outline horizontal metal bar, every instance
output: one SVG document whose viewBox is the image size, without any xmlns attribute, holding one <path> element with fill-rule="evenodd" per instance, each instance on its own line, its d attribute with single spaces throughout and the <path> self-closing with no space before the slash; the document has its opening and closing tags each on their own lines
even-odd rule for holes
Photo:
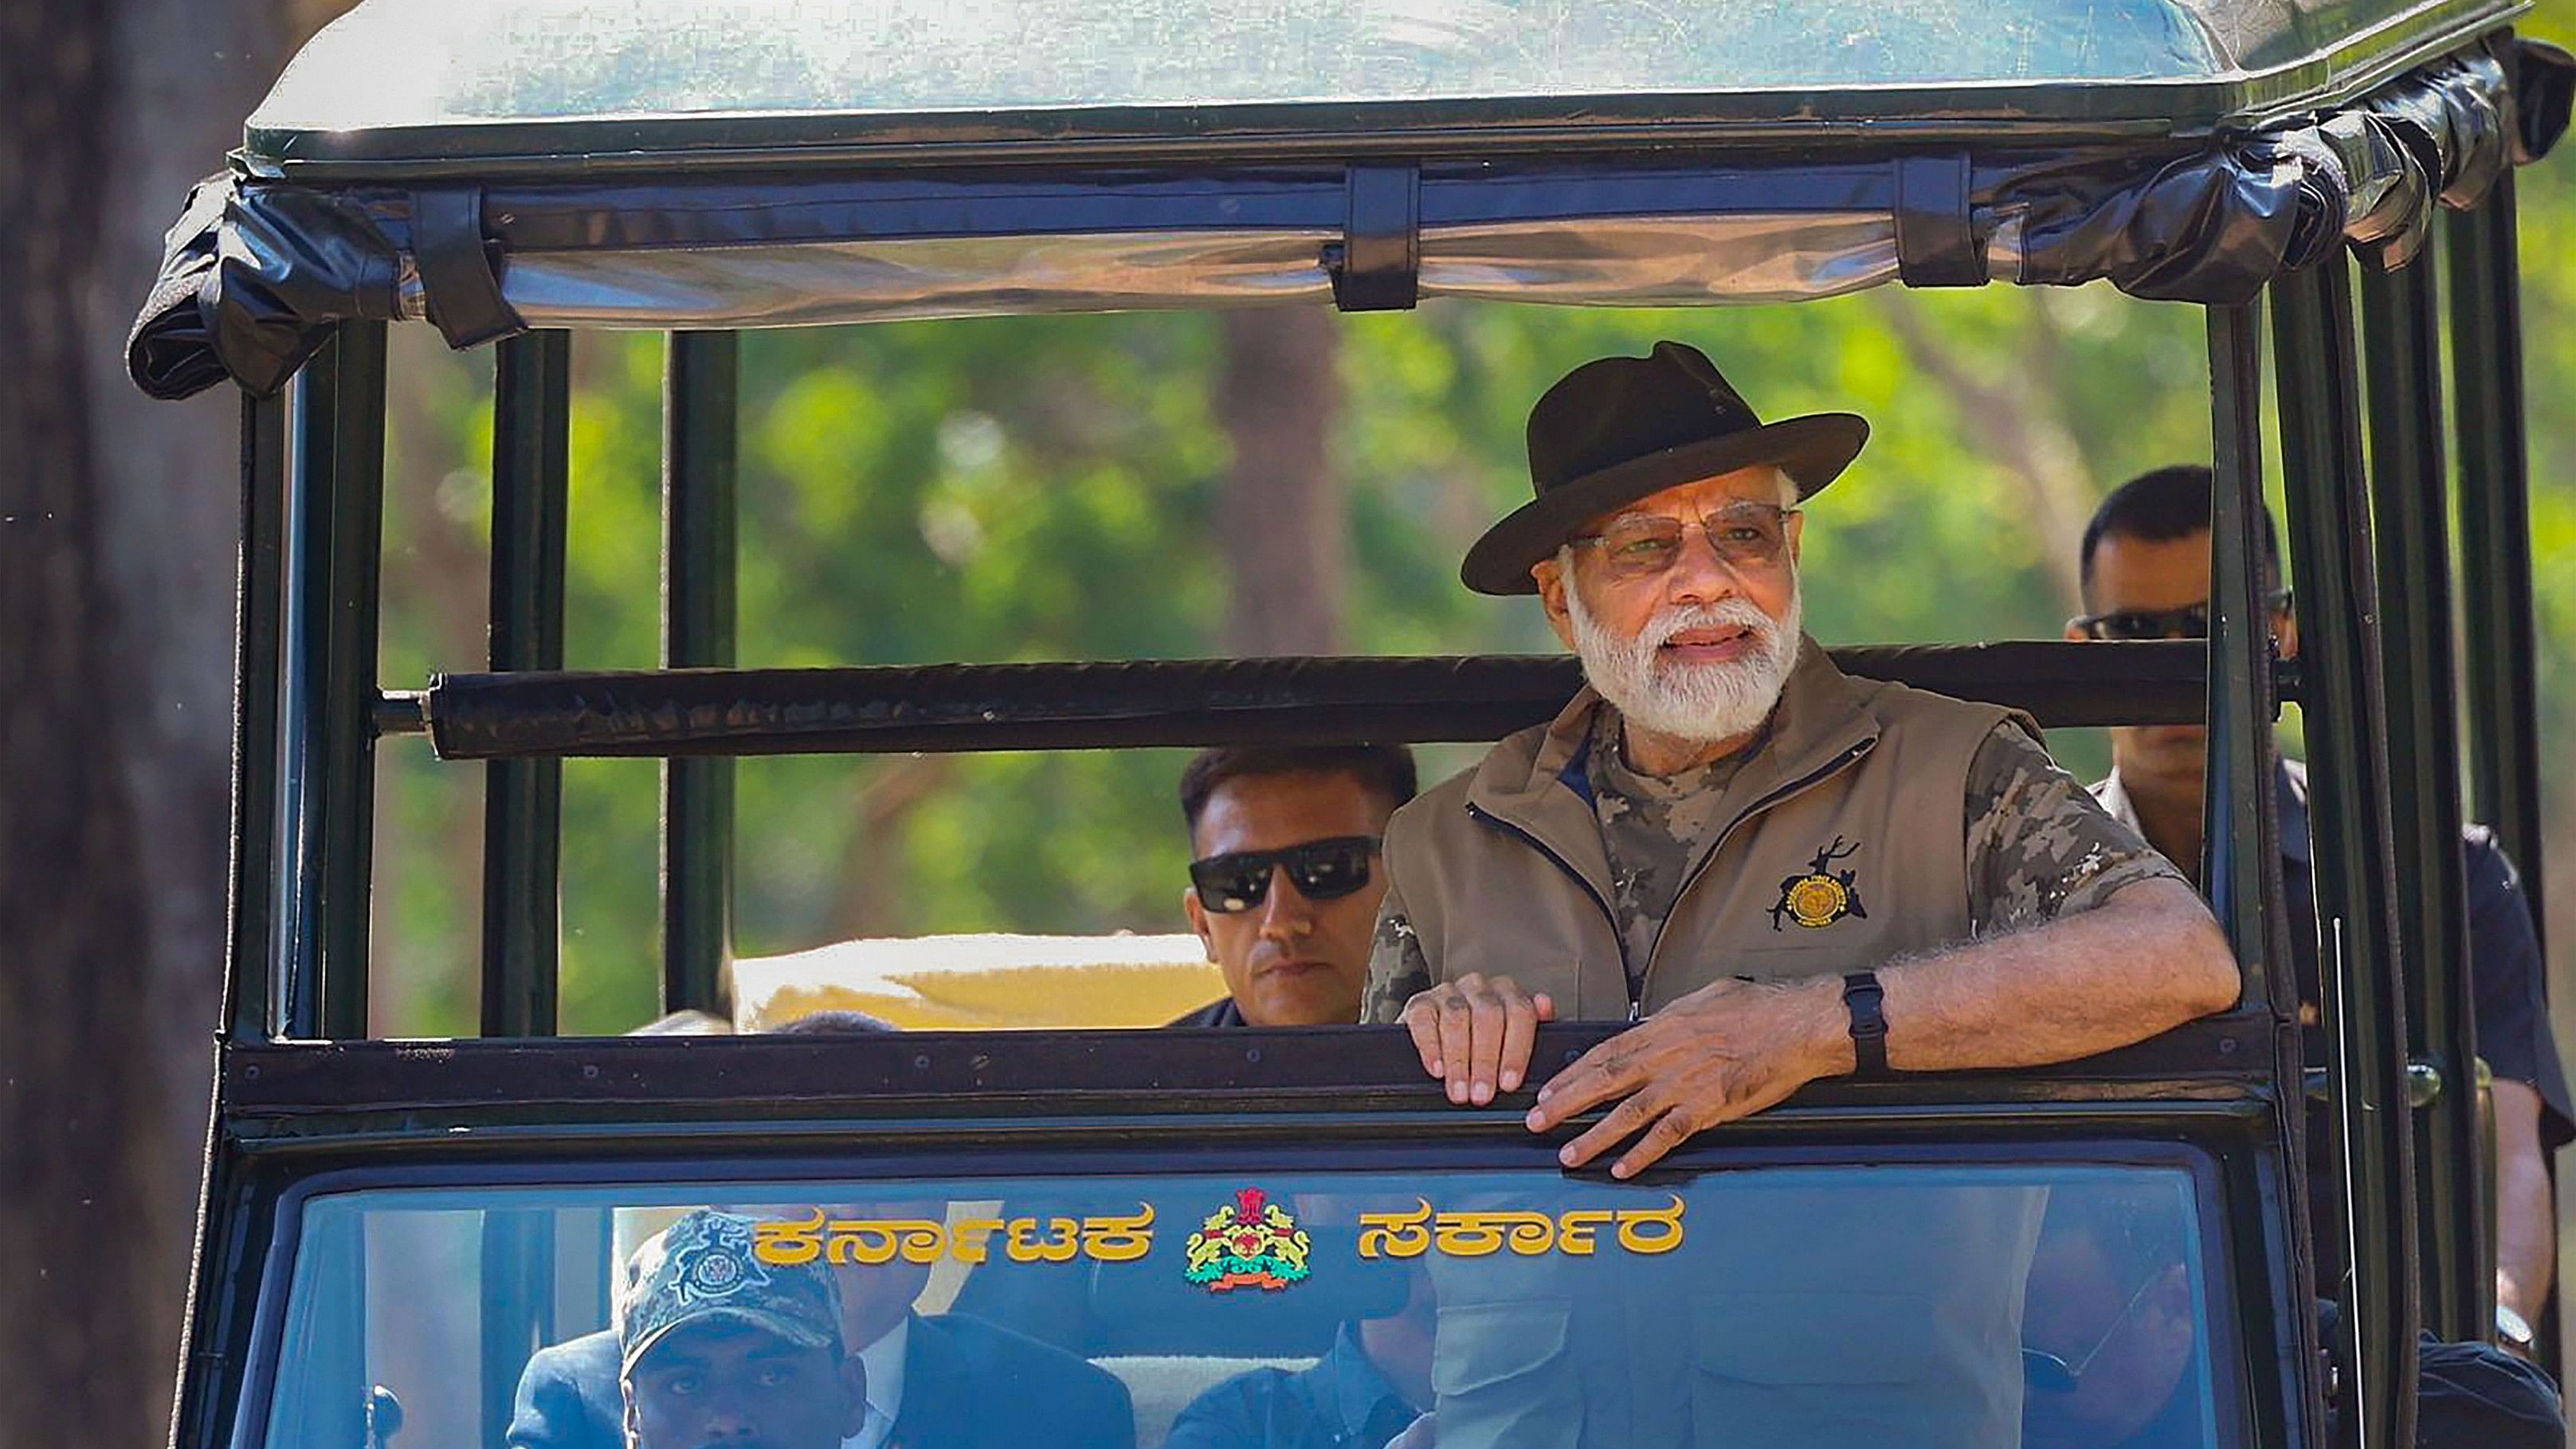
<svg viewBox="0 0 2576 1449">
<path fill-rule="evenodd" d="M 1193 746 L 1223 743 L 1324 743 L 1488 740 L 1552 716 L 1580 685 L 1580 667 L 1570 656 L 1439 656 L 740 670 L 711 669 L 440 675 L 424 695 L 390 698 L 380 716 L 409 725 L 414 700 L 441 756 L 449 759 L 931 752 Z M 1859 646 L 1831 651 L 1846 672 L 2027 710 L 2046 727 L 2200 722 L 2207 650 L 2195 640 L 2108 644 L 2050 640 L 1950 646 Z M 2285 670 L 2283 696 L 2297 698 Z"/>
<path fill-rule="evenodd" d="M 533 1120 L 579 1104 L 598 1104 L 630 1122 L 653 1118 L 656 1105 L 783 1103 L 839 1104 L 894 1116 L 969 1116 L 1000 1102 L 1050 1100 L 1096 1110 L 1121 1097 L 1152 1107 L 1265 1112 L 1369 1101 L 1440 1104 L 1439 1088 L 1395 1029 L 1357 1026 L 1214 1030 L 909 1031 L 838 1036 L 653 1037 L 456 1040 L 429 1051 L 407 1042 L 293 1043 L 231 1049 L 223 1060 L 227 1111 L 250 1114 L 330 1108 L 354 1111 L 483 1105 L 521 1109 Z M 2271 1026 L 2265 1013 L 2240 1011 L 2190 1022 L 2144 1042 L 2082 1061 L 2010 1072 L 1904 1073 L 1873 1081 L 1831 1080 L 1813 1085 L 1792 1103 L 1891 1107 L 1903 1104 L 2088 1100 L 2108 1090 L 2239 1097 L 2262 1092 Z M 1565 1065 L 1624 1028 L 1620 1022 L 1555 1023 L 1540 1029 L 1532 1061 Z"/>
<path fill-rule="evenodd" d="M 380 738 L 429 733 L 428 698 L 426 691 L 383 691 L 377 698 L 372 715 L 375 732 Z"/>
</svg>

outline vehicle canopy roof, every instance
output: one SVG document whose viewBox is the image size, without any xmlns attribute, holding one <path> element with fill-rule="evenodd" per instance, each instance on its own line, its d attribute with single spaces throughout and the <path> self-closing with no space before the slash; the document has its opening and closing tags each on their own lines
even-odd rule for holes
<svg viewBox="0 0 2576 1449">
<path fill-rule="evenodd" d="M 2572 63 L 2500 28 L 2519 7 L 2506 1 L 2038 0 L 1973 13 L 1938 3 L 1340 0 L 1301 6 L 1174 0 L 1099 8 L 1058 0 L 699 0 L 368 0 L 308 44 L 252 119 L 233 168 L 193 194 L 129 344 L 129 369 L 147 393 L 181 397 L 226 378 L 271 393 L 341 320 L 431 320 L 458 347 L 544 326 L 723 328 L 986 314 L 1321 301 L 1365 311 L 1438 295 L 1629 306 L 1796 300 L 1880 285 L 2113 284 L 2143 296 L 2232 304 L 2353 240 L 2400 262 L 2421 246 L 2436 205 L 2471 206 L 2510 163 L 2536 158 L 2565 127 Z"/>
<path fill-rule="evenodd" d="M 1640 124 L 1902 122 L 1938 130 L 1976 123 L 2147 134 L 2196 133 L 2334 102 L 2472 38 L 2525 7 L 2508 0 L 2042 0 L 1970 8 L 1939 0 L 1709 0 L 1321 0 L 1300 4 L 1205 0 L 983 0 L 693 0 L 369 0 L 310 43 L 248 123 L 247 154 L 256 169 L 372 175 L 565 161 L 621 168 L 702 150 L 851 147 L 926 159 L 964 147 L 1064 151 L 1237 143 L 1404 150 L 1509 144 L 1513 130 L 1541 129 L 1552 143 L 1625 145 Z"/>
</svg>

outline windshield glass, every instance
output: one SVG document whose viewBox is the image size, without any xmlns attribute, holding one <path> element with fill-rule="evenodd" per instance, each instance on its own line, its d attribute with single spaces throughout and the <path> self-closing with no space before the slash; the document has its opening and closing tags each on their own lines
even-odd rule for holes
<svg viewBox="0 0 2576 1449">
<path fill-rule="evenodd" d="M 1439 1445 L 2213 1445 L 2238 1442 L 2213 1333 L 2226 1290 L 2185 1167 L 2021 1161 L 1985 1164 L 1783 1165 L 1659 1173 L 1629 1185 L 1524 1171 L 1190 1173 L 566 1187 L 386 1187 L 312 1195 L 302 1206 L 274 1390 L 241 1444 L 693 1448 L 716 1442 L 786 1449 L 1004 1443 L 1080 1446 Z"/>
</svg>

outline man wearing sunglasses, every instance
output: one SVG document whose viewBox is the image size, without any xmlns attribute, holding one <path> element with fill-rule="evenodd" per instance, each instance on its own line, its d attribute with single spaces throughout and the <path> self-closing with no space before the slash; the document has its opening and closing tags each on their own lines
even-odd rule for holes
<svg viewBox="0 0 2576 1449">
<path fill-rule="evenodd" d="M 1372 927 L 1386 888 L 1379 860 L 1387 818 L 1415 794 L 1416 773 L 1410 751 L 1401 746 L 1212 748 L 1193 759 L 1183 774 L 1180 795 L 1194 850 L 1183 907 L 1210 960 L 1220 966 L 1229 996 L 1172 1024 L 1178 1026 L 1296 1026 L 1354 1024 L 1368 965 Z"/>
<path fill-rule="evenodd" d="M 2554 1226 L 2546 1153 L 2576 1137 L 2576 1122 L 2546 1012 L 2536 934 L 2515 870 L 2484 826 L 2464 831 L 2463 859 L 2469 921 L 2469 963 L 2478 1049 L 2494 1074 L 2498 1336 L 2509 1346 L 2526 1350 L 2553 1271 Z M 2206 638 L 2209 585 L 2211 472 L 2187 465 L 2154 470 L 2122 485 L 2101 504 L 2083 536 L 2080 570 L 2089 612 L 2069 621 L 2066 635 L 2076 639 Z M 2092 788 L 2114 814 L 2138 824 L 2149 843 L 2193 872 L 2201 859 L 2205 730 L 2195 724 L 2113 729 L 2113 775 Z M 2284 761 L 2277 787 L 2284 890 L 2291 920 L 2312 926 L 2292 933 L 2293 955 L 2307 1018 L 2313 1022 L 2319 977 L 2304 767 Z M 2298 654 L 2298 632 L 2280 576 L 2277 538 L 2268 514 L 2261 520 L 2261 541 L 2276 647 L 2284 658 Z M 2331 1202 L 2333 1159 L 2322 1150 L 2309 1153 L 2311 1207 L 2320 1214 Z M 2340 1272 L 2334 1233 L 2315 1223 L 2322 1282 Z M 2311 1107 L 2311 1141 L 2325 1143 L 2321 1108 Z M 2309 1034 L 2310 1065 L 2323 1065 L 2322 1040 Z"/>
<path fill-rule="evenodd" d="M 1459 1105 L 1484 1106 L 1524 1085 L 1538 1023 L 1561 1016 L 1636 1022 L 1540 1085 L 1526 1130 L 1568 1136 L 1556 1158 L 1630 1182 L 1702 1130 L 1763 1110 L 1823 1076 L 2055 1063 L 2121 1047 L 2234 1001 L 2240 981 L 2223 936 L 2187 881 L 2049 760 L 2028 721 L 2011 711 L 1845 676 L 1801 628 L 1798 506 L 1845 470 L 1868 436 L 1861 418 L 1831 413 L 1765 423 L 1698 350 L 1670 342 L 1577 368 L 1537 402 L 1527 427 L 1535 499 L 1486 532 L 1461 569 L 1471 590 L 1537 596 L 1552 629 L 1580 657 L 1587 685 L 1554 720 L 1503 739 L 1478 765 L 1396 813 L 1387 830 L 1388 892 L 1370 965 L 1367 1018 L 1407 1025 L 1423 1066 Z M 1499 1445 L 1697 1442 L 1968 1446 L 2016 1442 L 2022 1397 L 2021 1292 L 2045 1195 L 2032 1188 L 1953 1190 L 1895 1179 L 1818 1199 L 1766 1198 L 1718 1231 L 1764 1247 L 1673 1264 L 1674 1301 L 1737 1309 L 1629 1320 L 1547 1260 L 1430 1265 L 1439 1305 L 1433 1414 L 1441 1441 Z M 1736 1365 L 1745 1319 L 1784 1341 L 1837 1343 L 1852 1357 L 1812 1372 L 1747 1366 L 1635 1387 L 1652 1364 Z M 1872 1342 L 1903 1342 L 1908 1369 L 1889 1375 L 1860 1364 Z M 1534 1370 L 1530 1341 L 1568 1344 L 1565 1365 Z"/>
</svg>

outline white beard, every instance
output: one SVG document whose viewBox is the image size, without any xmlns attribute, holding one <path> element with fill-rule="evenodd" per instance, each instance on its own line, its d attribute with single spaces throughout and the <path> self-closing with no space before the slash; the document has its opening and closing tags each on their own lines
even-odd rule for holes
<svg viewBox="0 0 2576 1449">
<path fill-rule="evenodd" d="M 1761 727 L 1775 706 L 1796 660 L 1801 637 L 1802 599 L 1794 580 L 1786 616 L 1776 621 L 1746 599 L 1730 599 L 1714 605 L 1668 607 L 1654 615 L 1634 638 L 1615 637 L 1591 615 L 1569 576 L 1565 594 L 1577 652 L 1588 683 L 1630 723 L 1650 733 L 1700 746 L 1748 735 Z M 1753 631 L 1755 651 L 1751 657 L 1727 663 L 1687 664 L 1661 658 L 1660 647 L 1681 631 L 1709 627 L 1743 627 Z"/>
</svg>

